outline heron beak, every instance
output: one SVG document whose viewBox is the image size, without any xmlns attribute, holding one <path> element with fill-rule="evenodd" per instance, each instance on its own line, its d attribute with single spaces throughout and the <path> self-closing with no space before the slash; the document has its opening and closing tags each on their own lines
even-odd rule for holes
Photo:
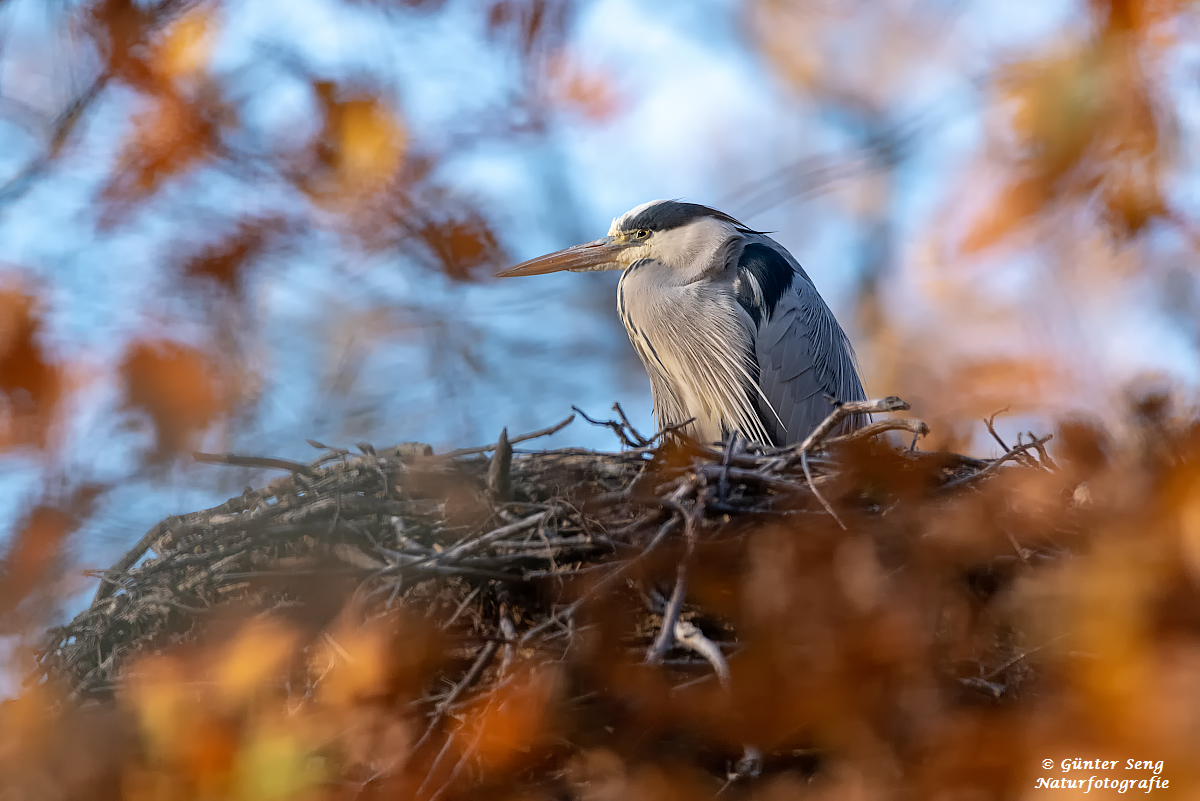
<svg viewBox="0 0 1200 801">
<path fill-rule="evenodd" d="M 628 245 L 611 237 L 603 238 L 578 245 L 524 262 L 499 273 L 496 277 L 513 277 L 539 275 L 562 271 L 575 271 L 579 272 L 618 269 L 623 266 L 616 262 L 616 255 Z"/>
</svg>

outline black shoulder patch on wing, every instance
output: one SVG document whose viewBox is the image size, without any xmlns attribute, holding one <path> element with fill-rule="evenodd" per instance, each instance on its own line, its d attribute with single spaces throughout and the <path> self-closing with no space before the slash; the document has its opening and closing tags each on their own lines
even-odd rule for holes
<svg viewBox="0 0 1200 801">
<path fill-rule="evenodd" d="M 756 326 L 761 324 L 764 319 L 769 319 L 779 301 L 792 286 L 795 279 L 795 272 L 790 263 L 774 249 L 762 244 L 749 244 L 743 250 L 738 264 L 735 282 L 736 297 L 739 303 L 753 319 Z"/>
</svg>

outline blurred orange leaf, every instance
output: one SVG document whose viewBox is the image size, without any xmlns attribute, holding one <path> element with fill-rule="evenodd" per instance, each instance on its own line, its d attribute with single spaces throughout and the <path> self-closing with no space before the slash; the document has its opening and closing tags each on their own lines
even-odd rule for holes
<svg viewBox="0 0 1200 801">
<path fill-rule="evenodd" d="M 1169 211 L 1162 191 L 1158 160 L 1153 153 L 1145 155 L 1127 151 L 1109 159 L 1100 194 L 1106 219 L 1114 233 L 1123 238 L 1129 238 L 1140 232 L 1151 219 L 1169 217 Z"/>
<path fill-rule="evenodd" d="M 1071 46 L 1057 55 L 1016 64 L 1005 70 L 997 81 L 1000 97 L 1012 107 L 1011 127 L 1015 140 L 1007 168 L 1021 177 L 1011 182 L 987 213 L 972 225 L 962 243 L 967 253 L 989 247 L 1017 231 L 1052 203 L 1086 202 L 1099 195 L 1101 209 L 1114 235 L 1127 238 L 1141 231 L 1149 220 L 1170 215 L 1160 187 L 1159 174 L 1169 153 L 1164 146 L 1164 131 L 1170 131 L 1170 115 L 1164 110 L 1144 72 L 1145 52 L 1128 36 L 1106 36 Z M 1148 18 L 1138 9 L 1147 4 L 1132 2 L 1104 2 L 1100 16 L 1120 30 L 1140 28 Z"/>
<path fill-rule="evenodd" d="M 169 90 L 150 98 L 150 107 L 133 118 L 133 129 L 119 157 L 119 163 L 102 193 L 102 199 L 116 205 L 105 214 L 103 222 L 112 224 L 124 204 L 143 199 L 157 190 L 168 179 L 196 165 L 211 154 L 217 142 L 223 109 L 211 98 L 204 100 L 189 100 Z"/>
<path fill-rule="evenodd" d="M 268 801 L 304 798 L 325 778 L 321 763 L 313 753 L 303 730 L 294 725 L 276 722 L 258 727 L 240 751 L 236 768 L 239 797 L 259 801 Z"/>
<path fill-rule="evenodd" d="M 1158 27 L 1175 19 L 1178 14 L 1194 4 L 1194 0 L 1090 0 L 1089 4 L 1094 18 L 1098 26 L 1108 34 L 1134 33 L 1143 35 L 1159 33 Z"/>
<path fill-rule="evenodd" d="M 41 506 L 34 509 L 23 524 L 18 529 L 5 557 L 0 562 L 0 615 L 7 614 L 44 581 L 48 572 L 59 558 L 67 535 L 76 525 L 72 516 L 59 509 Z"/>
<path fill-rule="evenodd" d="M 1152 728 L 1146 714 L 1152 714 L 1143 704 L 1153 654 L 1148 637 L 1148 601 L 1153 595 L 1161 552 L 1130 541 L 1105 541 L 1087 559 L 1064 568 L 1061 585 L 1075 623 L 1073 643 L 1096 657 L 1074 663 L 1076 686 L 1093 721 L 1111 734 L 1123 731 L 1147 731 Z"/>
<path fill-rule="evenodd" d="M 448 276 L 456 280 L 469 280 L 476 268 L 497 262 L 499 255 L 496 239 L 482 217 L 473 211 L 468 211 L 464 218 L 440 224 L 431 222 L 422 227 L 419 232 L 421 238 L 438 258 L 441 266 Z"/>
<path fill-rule="evenodd" d="M 609 78 L 596 71 L 589 71 L 574 61 L 563 51 L 548 61 L 547 70 L 550 83 L 549 96 L 556 105 L 593 123 L 602 122 L 611 118 L 616 114 L 619 104 L 618 98 Z"/>
<path fill-rule="evenodd" d="M 131 0 L 102 0 L 88 7 L 88 18 L 103 59 L 112 74 L 136 86 L 146 86 L 151 82 L 150 71 L 143 58 L 142 47 L 154 21 L 153 12 Z"/>
<path fill-rule="evenodd" d="M 825 71 L 830 67 L 818 47 L 795 47 L 796 40 L 816 41 L 825 36 L 832 20 L 828 8 L 814 4 L 778 2 L 771 0 L 760 0 L 749 5 L 751 27 L 756 43 L 773 68 L 791 86 L 807 91 L 813 91 L 825 77 Z"/>
<path fill-rule="evenodd" d="M 185 727 L 177 724 L 174 737 L 177 744 L 179 763 L 184 772 L 184 776 L 191 778 L 211 793 L 220 795 L 231 779 L 240 749 L 239 732 L 234 722 L 219 719 L 200 707 L 191 717 L 190 724 Z"/>
<path fill-rule="evenodd" d="M 182 268 L 186 275 L 211 278 L 232 293 L 238 291 L 240 274 L 254 259 L 266 252 L 286 229 L 286 222 L 280 217 L 246 218 L 239 221 L 233 232 L 215 239 L 186 259 Z"/>
<path fill-rule="evenodd" d="M 1053 365 L 1046 359 L 996 357 L 963 363 L 952 368 L 945 384 L 938 391 L 952 401 L 950 405 L 959 417 L 981 417 L 1007 406 L 1014 414 L 1035 407 L 1042 402 L 1054 379 Z"/>
<path fill-rule="evenodd" d="M 156 48 L 154 55 L 154 66 L 158 73 L 171 79 L 186 78 L 202 72 L 206 67 L 210 59 L 216 34 L 216 8 L 208 3 L 192 7 L 173 23 Z"/>
<path fill-rule="evenodd" d="M 320 647 L 311 649 L 309 674 L 321 677 L 320 698 L 334 708 L 344 708 L 362 700 L 383 696 L 398 689 L 407 692 L 429 678 L 429 674 L 445 657 L 440 632 L 430 627 L 426 621 L 404 615 L 394 615 L 373 619 L 363 626 L 349 613 L 337 627 L 322 636 Z"/>
<path fill-rule="evenodd" d="M 6 615 L 37 591 L 51 588 L 54 568 L 63 566 L 61 561 L 66 540 L 92 512 L 96 500 L 104 489 L 101 485 L 87 483 L 78 487 L 65 497 L 36 506 L 17 525 L 7 543 L 7 552 L 0 555 L 0 624 L 4 623 Z"/>
<path fill-rule="evenodd" d="M 342 109 L 340 124 L 341 151 L 342 157 L 340 167 L 343 179 L 349 184 L 373 185 L 390 176 L 396 169 L 405 141 L 405 132 L 393 115 L 384 109 L 377 100 L 353 100 L 346 103 Z"/>
<path fill-rule="evenodd" d="M 997 81 L 1001 99 L 1013 105 L 1012 128 L 1018 139 L 1018 156 L 1028 170 L 1037 174 L 1045 182 L 1053 181 L 1077 164 L 1088 146 L 1101 130 L 1101 122 L 1109 107 L 1112 75 L 1106 67 L 1105 52 L 1088 45 L 1081 45 L 1059 56 L 1039 59 L 1013 65 L 1002 73 Z"/>
<path fill-rule="evenodd" d="M 257 622 L 244 627 L 219 653 L 215 680 L 223 701 L 230 707 L 238 707 L 253 697 L 267 680 L 280 675 L 282 667 L 294 652 L 297 640 L 295 633 L 276 624 Z"/>
<path fill-rule="evenodd" d="M 35 299 L 19 289 L 0 290 L 0 398 L 8 408 L 0 407 L 0 449 L 24 444 L 44 448 L 47 431 L 63 390 L 63 378 L 59 367 L 50 362 L 39 340 L 42 324 L 37 312 Z"/>
<path fill-rule="evenodd" d="M 28 688 L 21 696 L 0 701 L 0 775 L 14 775 L 41 756 L 47 748 L 55 746 L 55 720 L 46 711 L 56 701 L 50 687 L 42 685 Z"/>
<path fill-rule="evenodd" d="M 137 663 L 132 672 L 138 676 L 138 680 L 130 683 L 130 697 L 134 706 L 143 736 L 153 753 L 171 754 L 178 740 L 181 729 L 189 725 L 190 717 L 188 710 L 192 702 L 186 690 L 187 676 L 182 658 L 173 656 L 150 658 Z"/>
<path fill-rule="evenodd" d="M 332 173 L 309 189 L 312 193 L 322 199 L 342 200 L 372 194 L 392 181 L 402 162 L 407 142 L 407 133 L 399 117 L 376 96 L 365 91 L 344 90 L 327 81 L 315 81 L 313 87 L 323 111 L 324 127 L 317 144 L 317 158 Z"/>
<path fill-rule="evenodd" d="M 481 761 L 489 770 L 502 771 L 512 768 L 524 758 L 528 758 L 537 746 L 550 738 L 549 704 L 556 694 L 557 675 L 548 671 L 529 672 L 510 684 L 499 688 L 489 696 L 479 701 L 467 724 L 473 731 L 477 741 L 476 750 Z"/>
<path fill-rule="evenodd" d="M 977 252 L 996 245 L 1032 219 L 1044 206 L 1048 199 L 1045 189 L 1038 180 L 1028 178 L 1016 180 L 1003 189 L 987 211 L 978 218 L 968 229 L 961 247 L 967 253 Z"/>
<path fill-rule="evenodd" d="M 126 385 L 126 406 L 144 411 L 150 416 L 156 429 L 157 456 L 161 457 L 185 450 L 193 439 L 227 409 L 227 401 L 218 382 L 218 370 L 203 353 L 176 343 L 157 341 L 145 341 L 134 344 L 128 351 L 119 371 Z"/>
<path fill-rule="evenodd" d="M 321 686 L 322 699 L 336 707 L 344 707 L 363 697 L 369 697 L 381 693 L 385 688 L 389 670 L 389 637 L 377 627 L 368 630 L 348 631 L 325 635 L 322 647 L 314 650 L 309 672 L 314 675 L 325 676 Z"/>
</svg>

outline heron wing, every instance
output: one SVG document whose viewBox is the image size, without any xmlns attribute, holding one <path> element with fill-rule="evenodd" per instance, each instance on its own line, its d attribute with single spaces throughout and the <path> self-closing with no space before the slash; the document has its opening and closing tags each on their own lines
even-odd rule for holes
<svg viewBox="0 0 1200 801">
<path fill-rule="evenodd" d="M 801 442 L 833 409 L 826 395 L 841 401 L 861 400 L 865 398 L 852 346 L 831 311 L 802 271 L 798 271 L 790 289 L 780 297 L 771 315 L 759 324 L 755 345 L 761 395 L 759 405 L 769 404 L 770 408 L 760 408 L 760 417 L 778 445 L 789 445 Z M 862 424 L 857 420 L 848 420 L 842 429 L 852 429 Z"/>
</svg>

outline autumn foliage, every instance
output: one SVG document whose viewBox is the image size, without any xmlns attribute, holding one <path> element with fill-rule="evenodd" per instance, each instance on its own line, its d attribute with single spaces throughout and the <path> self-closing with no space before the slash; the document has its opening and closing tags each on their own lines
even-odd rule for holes
<svg viewBox="0 0 1200 801">
<path fill-rule="evenodd" d="M 1200 721 L 1200 448 L 1192 399 L 1200 314 L 1194 181 L 1196 4 L 1186 0 L 1079 0 L 1017 46 L 992 45 L 1020 15 L 1000 1 L 835 3 L 777 0 L 684 4 L 662 23 L 652 5 L 615 11 L 597 0 L 334 0 L 294 12 L 313 39 L 261 38 L 252 25 L 269 0 L 84 0 L 23 14 L 0 2 L 0 232 L 12 253 L 0 253 L 0 463 L 13 488 L 0 543 L 0 798 L 565 798 L 1018 797 L 1031 795 L 1041 762 L 1091 754 L 1162 760 L 1177 796 L 1196 795 Z M 203 487 L 223 498 L 249 497 L 270 480 L 263 472 L 185 473 L 193 450 L 238 451 L 267 441 L 292 455 L 318 422 L 346 442 L 426 438 L 416 420 L 472 418 L 506 388 L 521 411 L 612 354 L 587 320 L 595 284 L 550 311 L 544 294 L 481 303 L 488 276 L 526 249 L 578 231 L 593 189 L 570 184 L 580 164 L 616 177 L 670 175 L 660 130 L 686 105 L 737 119 L 720 137 L 691 130 L 679 150 L 712 158 L 685 171 L 710 176 L 714 203 L 740 218 L 813 241 L 838 231 L 850 284 L 838 313 L 853 335 L 871 394 L 903 396 L 932 428 L 917 457 L 880 445 L 843 446 L 824 486 L 837 521 L 821 506 L 753 520 L 719 508 L 723 484 L 684 459 L 701 489 L 686 500 L 710 510 L 689 542 L 680 532 L 601 601 L 592 597 L 553 648 L 519 648 L 498 628 L 502 609 L 520 637 L 558 601 L 588 594 L 596 563 L 513 598 L 454 582 L 462 621 L 442 596 L 364 601 L 343 564 L 280 561 L 242 571 L 290 574 L 299 589 L 265 611 L 237 591 L 152 643 L 130 629 L 136 653 L 82 698 L 37 670 L 46 629 L 73 616 L 113 555 L 157 522 L 129 503 L 129 488 Z M 699 49 L 755 70 L 754 84 L 642 94 L 653 78 L 621 72 L 624 50 L 593 51 L 578 31 L 587 22 L 632 47 L 668 51 L 674 27 L 724 26 Z M 643 661 L 680 563 L 688 567 L 687 613 L 726 648 L 731 674 L 727 686 L 679 647 L 660 665 Z M 436 475 L 413 491 L 453 533 L 527 513 L 466 480 Z M 961 486 L 934 454 L 995 449 L 982 420 L 1000 411 L 1005 451 L 1033 427 L 1056 438 Z M 738 160 L 768 118 L 779 125 L 766 170 Z M 488 642 L 494 651 L 479 682 L 436 710 Z M 453 547 L 455 538 L 421 532 L 379 547 Z M 616 564 L 644 545 L 596 529 Z M 320 521 L 330 535 L 354 516 L 358 495 Z M 590 133 L 615 130 L 601 158 L 581 158 Z M 494 169 L 496 154 L 523 153 L 518 170 Z M 750 745 L 760 753 L 755 777 L 738 767 Z M 416 408 L 416 387 L 431 387 L 433 410 Z M 502 339 L 481 317 L 513 319 Z M 754 117 L 755 97 L 780 115 Z"/>
<path fill-rule="evenodd" d="M 877 798 L 988 793 L 1000 797 L 1035 797 L 1037 780 L 1071 775 L 1059 766 L 1079 756 L 1162 761 L 1164 768 L 1116 775 L 1142 782 L 1155 775 L 1184 797 L 1195 790 L 1200 647 L 1196 625 L 1197 425 L 1171 418 L 1156 398 L 1138 408 L 1140 444 L 1120 448 L 1087 420 L 1063 426 L 1052 458 L 1043 441 L 1013 449 L 1004 463 L 904 450 L 863 439 L 832 443 L 813 456 L 815 478 L 746 453 L 721 466 L 722 453 L 666 449 L 605 455 L 563 451 L 514 457 L 510 501 L 497 502 L 488 488 L 490 457 L 442 457 L 403 447 L 353 456 L 326 452 L 304 471 L 159 529 L 154 556 L 139 569 L 116 568 L 103 578 L 116 584 L 66 628 L 50 631 L 32 687 L 0 708 L 0 765 L 12 792 L 78 797 L 485 798 L 498 794 L 540 798 L 763 798 L 860 793 Z M 707 656 L 679 642 L 650 658 L 672 586 L 686 587 L 679 619 L 723 655 Z M 476 508 L 449 519 L 444 501 L 465 492 Z M 335 509 L 328 496 L 338 487 L 362 487 Z M 469 534 L 449 542 L 435 523 Z M 64 769 L 62 743 L 70 743 L 72 768 Z"/>
</svg>

